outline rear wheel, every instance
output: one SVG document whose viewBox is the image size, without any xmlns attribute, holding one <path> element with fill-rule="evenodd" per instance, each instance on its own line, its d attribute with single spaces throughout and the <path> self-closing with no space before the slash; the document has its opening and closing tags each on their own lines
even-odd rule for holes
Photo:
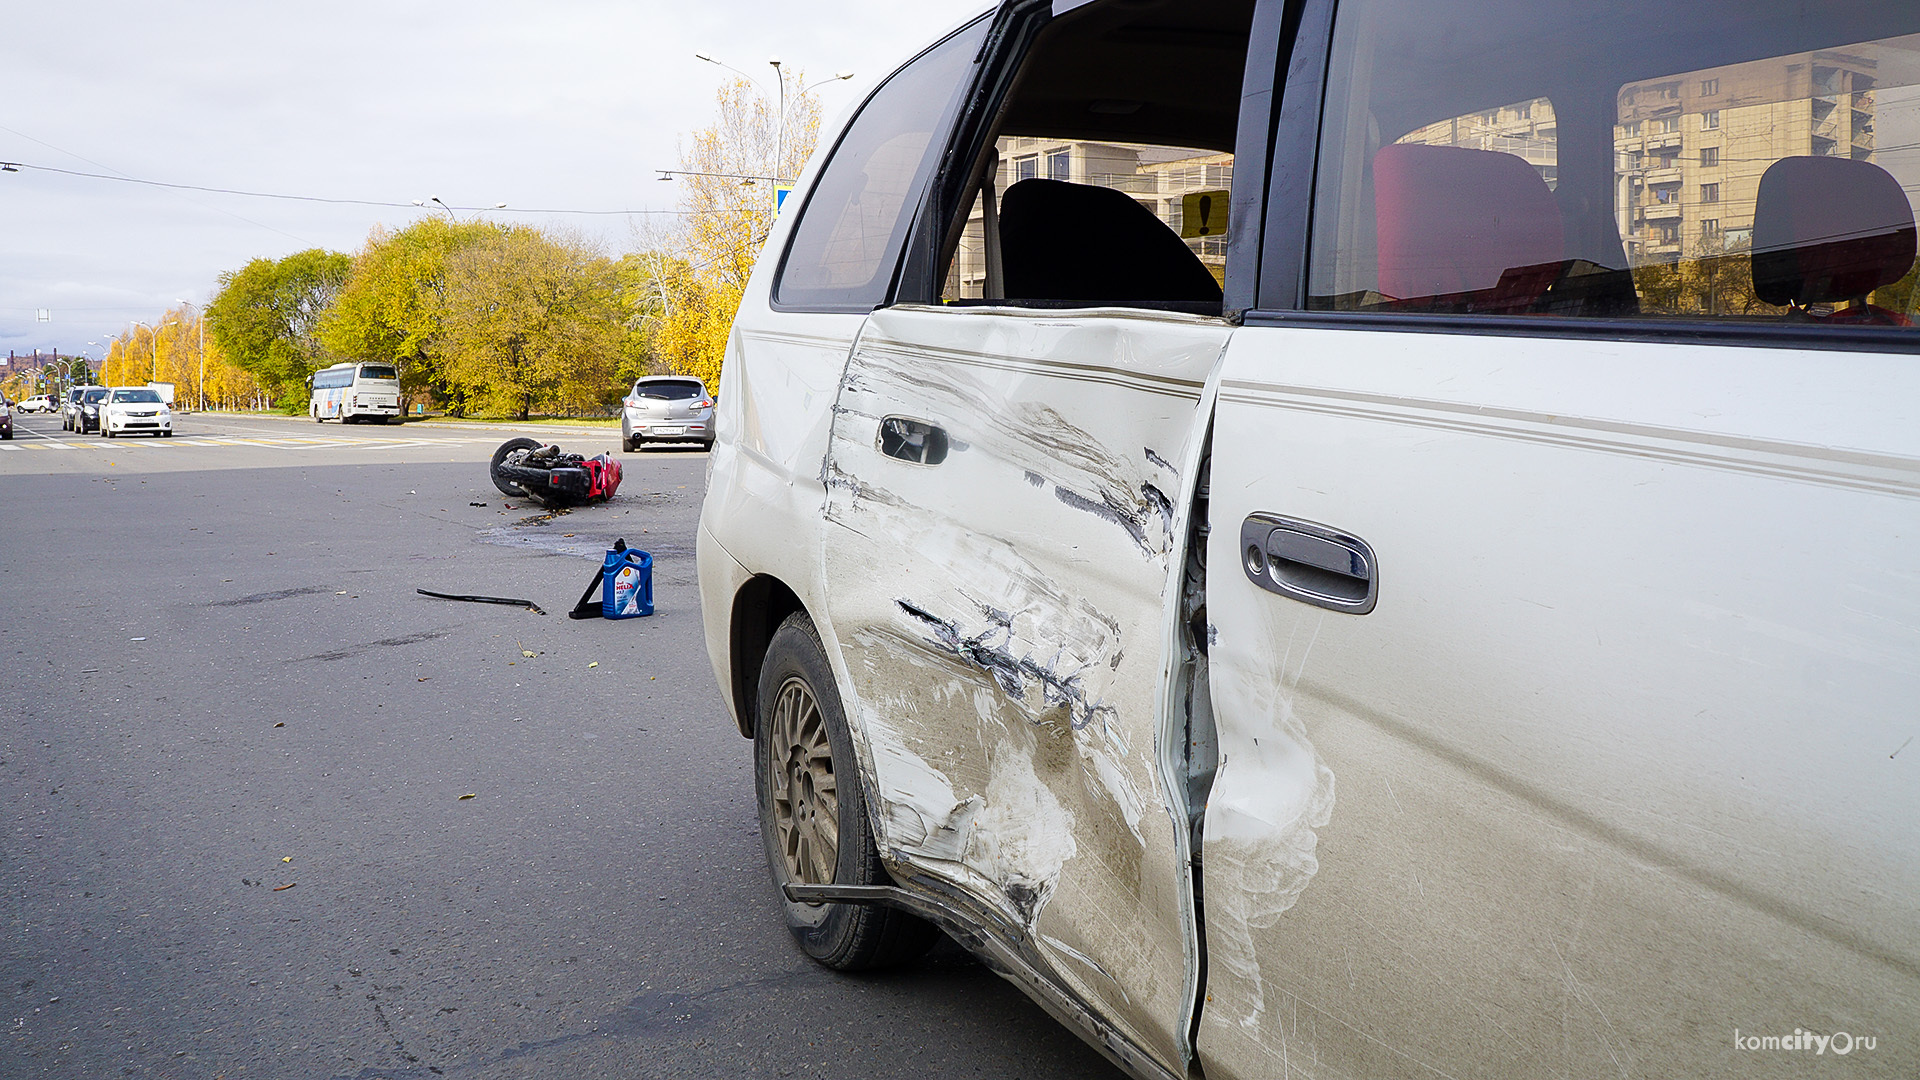
<svg viewBox="0 0 1920 1080">
<path fill-rule="evenodd" d="M 774 634 L 759 678 L 755 744 L 757 801 L 764 845 L 774 883 L 891 885 L 869 828 L 864 796 L 842 708 L 823 647 L 809 618 L 796 612 Z M 840 970 L 872 969 L 904 963 L 921 955 L 937 939 L 936 927 L 906 912 L 875 904 L 797 903 L 781 897 L 789 927 L 805 952 L 823 965 Z"/>
<path fill-rule="evenodd" d="M 529 492 L 517 484 L 503 478 L 499 473 L 499 467 L 508 455 L 516 450 L 537 448 L 541 445 L 537 440 L 522 437 L 510 440 L 502 444 L 492 455 L 490 467 L 490 477 L 498 490 L 509 496 L 524 498 L 534 498 Z"/>
</svg>

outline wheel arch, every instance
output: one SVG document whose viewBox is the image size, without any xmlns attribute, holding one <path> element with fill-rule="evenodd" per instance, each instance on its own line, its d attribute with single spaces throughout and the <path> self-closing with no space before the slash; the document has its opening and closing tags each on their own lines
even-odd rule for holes
<svg viewBox="0 0 1920 1080">
<path fill-rule="evenodd" d="M 756 575 L 743 584 L 734 595 L 729 626 L 729 674 L 735 707 L 735 718 L 741 734 L 749 739 L 754 736 L 759 673 L 774 633 L 789 614 L 806 609 L 796 593 L 781 580 L 770 575 Z"/>
</svg>

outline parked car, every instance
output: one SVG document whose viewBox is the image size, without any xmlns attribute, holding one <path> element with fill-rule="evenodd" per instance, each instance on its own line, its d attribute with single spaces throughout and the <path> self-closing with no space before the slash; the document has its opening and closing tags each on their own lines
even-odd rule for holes
<svg viewBox="0 0 1920 1080">
<path fill-rule="evenodd" d="M 12 404 L 0 397 L 0 439 L 9 440 L 13 438 L 13 419 L 12 414 L 13 408 Z"/>
<path fill-rule="evenodd" d="M 1011 2 L 945 36 L 882 82 L 806 169 L 770 234 L 730 334 L 697 559 L 710 656 L 739 732 L 755 740 L 756 797 L 778 900 L 802 949 L 836 969 L 906 962 L 942 927 L 1137 1077 L 1799 1075 L 1829 1051 L 1878 1076 L 1920 1074 L 1920 748 L 1912 747 L 1920 673 L 1920 329 L 1914 328 L 1920 7 L 1858 0 L 1690 5 L 1452 0 Z"/>
<path fill-rule="evenodd" d="M 97 423 L 100 434 L 107 438 L 138 433 L 169 437 L 173 434 L 171 412 L 157 391 L 148 387 L 113 387 L 98 405 Z"/>
<path fill-rule="evenodd" d="M 35 413 L 52 412 L 57 407 L 52 397 L 44 394 L 31 396 L 21 400 L 16 407 L 19 412 L 26 413 Z"/>
<path fill-rule="evenodd" d="M 106 389 L 90 385 L 81 385 L 69 388 L 63 396 L 61 409 L 63 430 L 72 431 L 83 431 L 78 422 L 82 409 L 82 399 L 89 391 Z"/>
<path fill-rule="evenodd" d="M 110 391 L 104 387 L 87 387 L 80 397 L 76 407 L 76 414 L 70 429 L 82 434 L 101 430 L 100 415 Z"/>
<path fill-rule="evenodd" d="M 699 442 L 711 448 L 713 440 L 712 418 L 714 402 L 701 379 L 681 376 L 646 376 L 638 379 L 622 402 L 622 448 L 629 452 L 637 451 L 645 442 Z"/>
</svg>

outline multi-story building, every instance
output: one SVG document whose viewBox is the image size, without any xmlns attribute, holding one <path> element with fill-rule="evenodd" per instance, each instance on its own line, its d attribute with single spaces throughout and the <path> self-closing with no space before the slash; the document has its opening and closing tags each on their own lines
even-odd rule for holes
<svg viewBox="0 0 1920 1080">
<path fill-rule="evenodd" d="M 1759 180 L 1771 163 L 1790 156 L 1842 156 L 1884 164 L 1913 189 L 1920 184 L 1920 171 L 1881 158 L 1879 129 L 1894 123 L 1909 136 L 1920 135 L 1920 99 L 1902 84 L 1890 103 L 1880 100 L 1880 69 L 1888 49 L 1884 43 L 1858 50 L 1805 53 L 1633 83 L 1619 89 L 1615 126 L 1615 219 L 1630 267 L 1740 249 L 1750 241 Z M 1528 160 L 1551 186 L 1557 182 L 1557 123 L 1552 102 L 1542 98 L 1430 123 L 1400 138 L 1399 142 L 1457 146 L 1511 153 Z M 1910 136 L 1896 145 L 1902 151 L 1914 150 Z"/>
</svg>

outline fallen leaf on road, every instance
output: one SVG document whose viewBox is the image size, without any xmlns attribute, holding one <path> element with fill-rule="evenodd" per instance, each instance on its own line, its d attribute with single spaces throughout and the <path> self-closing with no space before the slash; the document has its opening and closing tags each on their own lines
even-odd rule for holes
<svg viewBox="0 0 1920 1080">
<path fill-rule="evenodd" d="M 589 668 L 593 668 L 598 666 L 598 661 L 593 661 L 595 662 L 591 662 L 586 666 Z"/>
<path fill-rule="evenodd" d="M 335 595 L 346 595 L 348 594 L 346 590 L 336 591 Z"/>
<path fill-rule="evenodd" d="M 418 682 L 422 682 L 429 681 L 430 677 L 421 677 L 417 679 Z"/>
<path fill-rule="evenodd" d="M 296 886 L 297 882 L 295 883 L 289 883 L 285 885 L 276 887 L 272 891 L 276 892 L 281 891 L 285 891 Z"/>
<path fill-rule="evenodd" d="M 273 727 L 280 728 L 285 726 L 285 722 L 277 722 Z"/>
<path fill-rule="evenodd" d="M 291 857 L 283 857 L 283 863 L 290 863 L 293 861 Z"/>
<path fill-rule="evenodd" d="M 468 793 L 460 796 L 458 801 L 470 800 L 476 798 L 476 793 Z"/>
<path fill-rule="evenodd" d="M 523 649 L 521 653 L 525 658 L 534 658 L 538 655 L 535 651 Z"/>
</svg>

